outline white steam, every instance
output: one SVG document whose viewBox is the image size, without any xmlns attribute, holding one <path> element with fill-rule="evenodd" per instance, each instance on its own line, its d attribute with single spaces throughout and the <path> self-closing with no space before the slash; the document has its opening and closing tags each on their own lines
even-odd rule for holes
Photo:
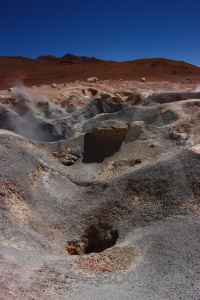
<svg viewBox="0 0 200 300">
<path fill-rule="evenodd" d="M 194 92 L 200 92 L 200 85 L 199 83 L 193 91 Z"/>
<path fill-rule="evenodd" d="M 3 112 L 1 118 L 1 110 L 0 113 L 0 128 L 1 128 L 13 131 L 23 136 L 34 140 L 50 142 L 55 140 L 56 138 L 54 135 L 54 128 L 53 124 L 45 119 L 45 113 L 42 111 L 46 109 L 45 104 L 46 102 L 41 97 L 30 92 L 28 88 L 23 84 L 23 81 L 19 79 L 20 80 L 15 81 L 14 86 L 12 89 L 13 97 L 10 107 L 6 107 Z M 44 104 L 38 106 L 39 102 Z"/>
<path fill-rule="evenodd" d="M 15 81 L 14 88 L 14 93 L 22 95 L 26 97 L 26 98 L 30 98 L 30 93 L 27 87 L 24 85 L 22 80 L 20 79 L 19 79 Z"/>
</svg>

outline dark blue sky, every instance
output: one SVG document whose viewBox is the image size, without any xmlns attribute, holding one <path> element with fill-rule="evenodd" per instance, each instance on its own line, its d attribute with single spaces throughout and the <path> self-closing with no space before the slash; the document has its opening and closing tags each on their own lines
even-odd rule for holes
<svg viewBox="0 0 200 300">
<path fill-rule="evenodd" d="M 172 59 L 185 61 L 200 66 L 200 0 L 141 0 L 136 1 L 122 0 L 118 1 L 108 0 L 90 1 L 92 0 L 59 0 L 55 1 L 51 0 L 0 0 L 0 55 L 9 56 L 24 56 L 34 58 L 40 55 L 44 55 L 51 54 L 60 57 L 68 53 L 84 56 L 94 56 L 100 59 L 122 61 L 143 58 L 162 57 Z"/>
</svg>

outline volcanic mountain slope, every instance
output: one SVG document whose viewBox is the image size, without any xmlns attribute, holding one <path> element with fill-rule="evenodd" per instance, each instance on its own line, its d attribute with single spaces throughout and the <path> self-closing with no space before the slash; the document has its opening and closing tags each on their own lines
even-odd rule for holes
<svg viewBox="0 0 200 300">
<path fill-rule="evenodd" d="M 0 184 L 0 214 L 1 226 L 0 247 L 1 299 L 163 299 L 199 299 L 199 260 L 200 232 L 199 211 L 200 187 L 200 94 L 193 92 L 186 87 L 181 91 L 168 92 L 158 88 L 158 84 L 152 83 L 148 85 L 132 82 L 106 85 L 82 83 L 62 87 L 59 94 L 49 94 L 50 89 L 40 88 L 41 97 L 37 88 L 30 90 L 19 89 L 11 92 L 0 92 L 0 153 L 1 161 Z M 122 283 L 113 275 L 109 282 L 107 272 L 113 272 L 127 279 Z M 86 284 L 75 279 L 79 271 L 88 280 Z M 103 279 L 103 284 L 94 276 L 98 271 Z"/>
<path fill-rule="evenodd" d="M 85 80 L 89 77 L 95 76 L 102 80 L 120 80 L 139 80 L 143 77 L 147 78 L 147 80 L 157 80 L 161 81 L 163 80 L 183 82 L 198 83 L 200 79 L 200 68 L 184 62 L 159 58 L 147 59 L 142 59 L 131 61 L 119 62 L 109 61 L 105 61 L 94 58 L 81 57 L 70 54 L 67 54 L 59 59 L 51 55 L 45 56 L 41 56 L 36 59 L 32 59 L 21 57 L 0 57 L 0 89 L 12 87 L 18 79 L 23 79 L 27 86 L 46 84 L 51 84 L 52 82 L 61 83 L 79 80 Z"/>
</svg>

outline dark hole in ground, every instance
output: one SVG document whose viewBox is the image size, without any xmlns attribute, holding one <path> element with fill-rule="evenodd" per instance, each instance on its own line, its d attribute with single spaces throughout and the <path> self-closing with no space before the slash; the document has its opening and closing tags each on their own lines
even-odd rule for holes
<svg viewBox="0 0 200 300">
<path fill-rule="evenodd" d="M 90 88 L 87 90 L 93 95 L 91 96 L 96 96 L 98 92 L 96 89 Z"/>
<path fill-rule="evenodd" d="M 112 229 L 107 225 L 100 225 L 102 226 L 96 225 L 91 225 L 84 236 L 82 240 L 76 241 L 78 240 L 70 241 L 69 241 L 66 248 L 69 254 L 72 255 L 80 255 L 94 253 L 99 253 L 115 245 L 119 236 L 117 229 Z"/>
<path fill-rule="evenodd" d="M 121 145 L 124 140 L 126 136 L 127 132 L 128 129 L 119 129 L 114 130 L 110 129 L 112 130 L 98 130 L 94 133 L 86 133 L 84 137 L 84 147 L 83 162 L 86 163 L 99 163 L 103 162 L 106 157 L 110 157 L 120 149 Z"/>
<path fill-rule="evenodd" d="M 123 141 L 124 137 L 120 140 L 105 139 L 99 140 L 101 139 L 91 137 L 89 134 L 86 134 L 84 138 L 84 149 L 83 162 L 86 163 L 99 163 L 103 162 L 106 157 L 110 157 L 111 156 L 119 150 Z"/>
<path fill-rule="evenodd" d="M 132 167 L 143 162 L 142 161 L 141 159 L 134 159 L 130 161 L 130 166 Z"/>
<path fill-rule="evenodd" d="M 95 253 L 99 253 L 105 250 L 106 249 L 111 247 L 115 245 L 119 236 L 118 232 L 115 228 L 115 230 L 104 227 L 101 228 L 95 225 L 92 225 L 88 230 L 86 238 L 87 238 L 88 244 L 86 250 L 85 248 L 85 253 L 87 254 L 95 252 Z"/>
</svg>

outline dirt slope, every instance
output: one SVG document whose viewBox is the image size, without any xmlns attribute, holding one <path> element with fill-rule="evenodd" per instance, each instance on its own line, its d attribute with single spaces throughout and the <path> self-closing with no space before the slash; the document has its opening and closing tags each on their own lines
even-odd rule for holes
<svg viewBox="0 0 200 300">
<path fill-rule="evenodd" d="M 198 83 L 200 79 L 200 68 L 184 62 L 159 58 L 147 59 L 142 59 L 133 61 L 119 62 L 99 60 L 95 58 L 78 57 L 71 54 L 67 54 L 61 58 L 57 58 L 51 55 L 38 57 L 37 59 L 32 59 L 21 57 L 0 57 L 0 88 L 2 89 L 14 86 L 16 80 L 23 79 L 26 86 L 45 84 L 51 84 L 52 82 L 61 83 L 79 80 L 85 80 L 89 77 L 95 76 L 103 80 L 117 80 L 121 79 L 126 80 L 140 80 L 143 76 L 149 81 L 154 80 L 161 81 L 165 80 L 170 81 L 187 82 Z"/>
</svg>

